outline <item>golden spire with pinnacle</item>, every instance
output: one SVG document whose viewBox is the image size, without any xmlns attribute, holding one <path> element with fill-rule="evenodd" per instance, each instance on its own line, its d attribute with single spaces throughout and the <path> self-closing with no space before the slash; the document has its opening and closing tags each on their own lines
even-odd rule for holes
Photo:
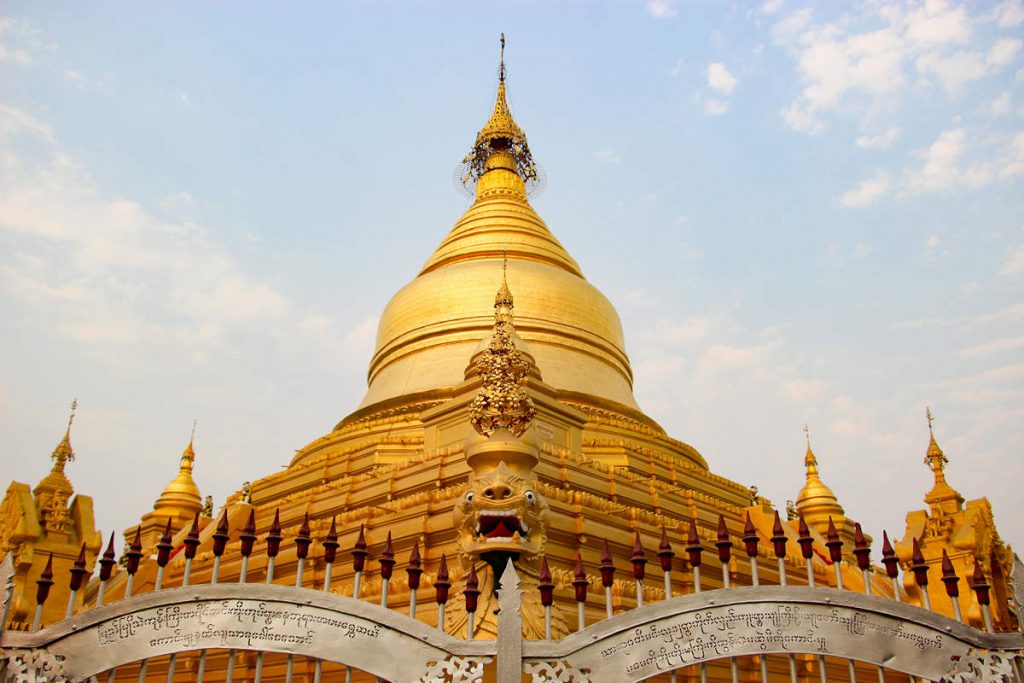
<svg viewBox="0 0 1024 683">
<path fill-rule="evenodd" d="M 934 484 L 932 488 L 926 495 L 924 500 L 935 509 L 941 508 L 943 503 L 949 503 L 949 511 L 959 510 L 963 500 L 962 496 L 947 483 L 944 474 L 944 469 L 949 460 L 935 439 L 933 428 L 934 417 L 929 407 L 926 407 L 926 418 L 928 422 L 929 434 L 929 445 L 923 462 L 932 470 L 934 478 Z"/>
<path fill-rule="evenodd" d="M 54 464 L 51 470 L 43 480 L 34 489 L 34 495 L 47 494 L 57 494 L 65 499 L 73 493 L 73 488 L 65 473 L 66 462 L 75 460 L 75 455 L 70 442 L 70 431 L 77 407 L 77 399 L 72 401 L 69 419 L 65 433 L 51 455 Z"/>
<path fill-rule="evenodd" d="M 507 153 L 514 162 L 514 170 L 523 181 L 538 179 L 538 171 L 527 143 L 526 135 L 514 120 L 507 102 L 506 91 L 506 73 L 504 61 L 505 36 L 502 32 L 500 42 L 501 43 L 498 91 L 493 111 L 490 118 L 478 134 L 473 147 L 463 160 L 466 170 L 461 182 L 468 184 L 477 180 L 488 170 L 488 161 L 494 154 Z"/>
<path fill-rule="evenodd" d="M 154 510 L 160 517 L 174 517 L 184 520 L 191 519 L 197 512 L 201 511 L 203 504 L 199 489 L 192 476 L 195 458 L 195 454 L 193 445 L 196 421 L 194 420 L 189 441 L 181 456 L 179 464 L 179 473 L 167 486 L 154 504 Z"/>
<path fill-rule="evenodd" d="M 806 483 L 799 493 L 796 500 L 796 509 L 804 518 L 806 523 L 817 529 L 822 534 L 827 527 L 830 518 L 838 525 L 845 521 L 845 512 L 833 491 L 820 480 L 817 460 L 811 446 L 809 435 L 809 427 L 805 424 L 803 428 L 806 438 L 807 446 L 804 462 L 806 473 Z"/>
<path fill-rule="evenodd" d="M 479 434 L 488 437 L 500 429 L 508 430 L 517 437 L 524 433 L 536 414 L 535 406 L 524 385 L 531 368 L 531 360 L 516 346 L 516 335 L 513 324 L 513 297 L 507 285 L 506 274 L 507 262 L 503 267 L 502 283 L 495 298 L 495 319 L 493 331 L 488 346 L 475 362 L 475 369 L 484 382 L 469 408 L 470 422 Z"/>
</svg>

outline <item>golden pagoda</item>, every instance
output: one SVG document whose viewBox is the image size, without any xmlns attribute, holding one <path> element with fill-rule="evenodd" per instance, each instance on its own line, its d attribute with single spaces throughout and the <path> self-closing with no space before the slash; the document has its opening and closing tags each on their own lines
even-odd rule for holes
<svg viewBox="0 0 1024 683">
<path fill-rule="evenodd" d="M 434 586 L 443 557 L 451 568 L 452 598 L 441 608 L 433 601 L 419 602 L 414 618 L 467 638 L 493 638 L 496 632 L 496 578 L 511 559 L 523 586 L 522 632 L 528 639 L 543 639 L 546 629 L 537 587 L 549 579 L 556 589 L 551 628 L 555 640 L 575 630 L 578 608 L 571 595 L 579 576 L 599 587 L 610 560 L 616 571 L 606 586 L 615 612 L 694 590 L 692 571 L 636 580 L 628 565 L 671 540 L 679 553 L 688 539 L 707 548 L 777 541 L 790 552 L 783 560 L 736 560 L 707 564 L 699 573 L 704 588 L 780 582 L 780 569 L 790 568 L 790 583 L 803 583 L 806 570 L 820 586 L 843 584 L 850 589 L 892 596 L 894 584 L 882 573 L 858 569 L 853 549 L 865 539 L 822 478 L 809 438 L 805 458 L 806 482 L 797 498 L 795 517 L 781 523 L 770 501 L 715 473 L 695 448 L 672 437 L 640 409 L 633 395 L 633 375 L 618 314 L 529 204 L 529 189 L 539 178 L 526 136 L 509 110 L 503 55 L 494 109 L 464 160 L 464 182 L 475 198 L 412 280 L 397 292 L 381 314 L 364 400 L 328 432 L 297 451 L 286 469 L 258 479 L 229 497 L 212 524 L 191 474 L 195 456 L 191 441 L 182 456 L 178 474 L 138 525 L 125 530 L 125 539 L 153 549 L 169 526 L 170 546 L 179 549 L 191 532 L 198 546 L 189 570 L 192 583 L 209 583 L 216 567 L 218 582 L 269 582 L 319 588 L 326 580 L 325 547 L 296 544 L 300 530 L 321 541 L 336 528 L 341 550 L 329 582 L 331 591 L 407 611 L 411 596 L 408 576 L 398 571 L 385 583 L 380 558 L 421 558 L 420 590 Z M 942 479 L 942 460 L 929 449 L 937 484 L 926 499 L 932 509 L 909 514 L 907 535 L 897 548 L 904 563 L 911 537 L 921 539 L 930 562 L 946 548 L 963 576 L 977 557 L 997 586 L 1012 554 L 998 539 L 987 500 L 964 502 Z M 135 593 L 184 583 L 185 553 L 175 553 L 159 571 L 151 559 L 144 560 L 131 585 Z M 229 657 L 235 674 L 258 666 L 255 652 L 210 658 L 205 681 L 225 680 Z M 273 556 L 243 552 L 246 537 L 262 537 L 271 529 L 285 539 Z M 285 680 L 285 658 L 259 655 L 262 680 Z M 605 595 L 592 590 L 581 612 L 588 624 L 606 615 Z M 127 572 L 116 571 L 104 588 L 107 602 L 129 592 Z M 479 605 L 473 620 L 467 617 L 463 588 L 479 576 Z M 803 520 L 815 551 L 804 563 L 797 537 Z M 759 663 L 747 656 L 738 662 L 743 680 L 757 680 Z M 222 556 L 213 557 L 217 533 L 231 537 Z M 353 547 L 370 558 L 359 572 L 351 561 Z M 827 561 L 834 543 L 831 533 L 844 541 L 840 557 Z M 723 666 L 709 670 L 713 680 L 728 680 L 730 672 Z M 148 670 L 152 680 L 164 680 L 157 663 Z M 788 670 L 771 670 L 773 678 L 788 680 Z M 85 600 L 96 599 L 95 581 L 85 592 Z"/>
<path fill-rule="evenodd" d="M 1015 628 L 1015 619 L 1006 609 L 1009 592 L 1008 582 L 1014 562 L 1013 550 L 1000 539 L 989 501 L 984 497 L 968 501 L 945 480 L 945 467 L 949 460 L 936 440 L 933 429 L 933 417 L 930 408 L 925 410 L 929 429 L 929 441 L 924 460 L 933 474 L 933 485 L 923 499 L 929 508 L 910 512 L 906 515 L 906 528 L 903 538 L 896 543 L 896 553 L 907 570 L 915 563 L 914 546 L 918 545 L 920 554 L 916 560 L 941 572 L 944 556 L 960 577 L 971 577 L 977 564 L 986 577 L 990 577 L 993 589 L 992 618 L 997 628 L 1008 630 Z M 939 581 L 930 582 L 924 590 L 916 582 L 912 571 L 904 571 L 904 581 L 908 594 L 918 601 L 923 601 L 922 592 L 928 592 L 932 603 L 943 599 L 944 589 Z M 982 611 L 974 595 L 969 594 L 961 598 L 961 608 L 967 621 L 977 626 L 982 626 Z"/>
<path fill-rule="evenodd" d="M 66 431 L 51 455 L 53 467 L 33 490 L 23 482 L 12 481 L 0 506 L 0 559 L 10 552 L 14 563 L 14 589 L 8 616 L 9 627 L 17 630 L 30 628 L 36 606 L 36 583 L 48 565 L 55 575 L 65 576 L 80 556 L 84 559 L 86 568 L 91 571 L 101 544 L 100 533 L 95 529 L 92 497 L 81 494 L 77 495 L 65 471 L 66 464 L 76 458 L 70 440 L 71 427 L 77 406 L 77 400 L 72 405 Z M 47 602 L 41 617 L 44 623 L 52 623 L 64 617 L 67 605 L 68 593 L 65 589 L 58 598 Z M 80 607 L 84 602 L 79 594 L 73 607 Z"/>
</svg>

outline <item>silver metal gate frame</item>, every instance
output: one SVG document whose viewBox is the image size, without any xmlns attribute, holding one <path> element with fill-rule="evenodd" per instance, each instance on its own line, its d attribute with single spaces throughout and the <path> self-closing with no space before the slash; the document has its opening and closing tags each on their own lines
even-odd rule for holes
<svg viewBox="0 0 1024 683">
<path fill-rule="evenodd" d="M 55 683 L 83 681 L 114 668 L 153 657 L 213 648 L 285 653 L 340 663 L 398 683 L 417 681 L 481 682 L 485 664 L 495 661 L 499 683 L 520 683 L 524 671 L 535 681 L 632 683 L 682 667 L 752 655 L 818 655 L 853 660 L 931 680 L 1024 682 L 1024 636 L 1020 633 L 987 633 L 932 612 L 888 599 L 848 591 L 800 586 L 759 586 L 700 592 L 654 603 L 605 619 L 560 640 L 524 640 L 521 636 L 521 590 L 511 562 L 501 578 L 497 640 L 463 640 L 393 610 L 348 597 L 292 586 L 236 583 L 188 586 L 144 594 L 85 611 L 36 633 L 4 632 L 0 638 L 0 679 L 4 681 Z"/>
</svg>

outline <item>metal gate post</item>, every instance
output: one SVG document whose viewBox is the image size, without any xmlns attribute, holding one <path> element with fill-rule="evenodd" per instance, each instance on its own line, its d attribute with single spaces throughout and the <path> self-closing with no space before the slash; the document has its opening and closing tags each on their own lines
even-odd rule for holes
<svg viewBox="0 0 1024 683">
<path fill-rule="evenodd" d="M 499 610 L 497 624 L 496 658 L 497 662 L 497 683 L 522 683 L 522 626 L 520 581 L 510 558 L 500 578 L 500 589 L 498 593 Z"/>
</svg>

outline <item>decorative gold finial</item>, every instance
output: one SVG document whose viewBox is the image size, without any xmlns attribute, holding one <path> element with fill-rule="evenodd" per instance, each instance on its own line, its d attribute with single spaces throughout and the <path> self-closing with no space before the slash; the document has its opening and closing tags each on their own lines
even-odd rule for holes
<svg viewBox="0 0 1024 683">
<path fill-rule="evenodd" d="M 516 346 L 514 341 L 513 312 L 513 298 L 507 284 L 503 265 L 503 279 L 495 300 L 495 322 L 489 345 L 476 362 L 476 370 L 483 380 L 483 385 L 470 406 L 470 422 L 478 433 L 488 437 L 500 429 L 507 429 L 517 437 L 523 434 L 536 414 L 533 402 L 525 388 L 524 383 L 530 369 L 530 362 Z"/>
<path fill-rule="evenodd" d="M 934 417 L 929 407 L 926 407 L 926 418 L 928 422 L 929 432 L 929 444 L 925 458 L 924 463 L 930 467 L 935 475 L 937 485 L 940 481 L 944 483 L 944 466 L 949 461 L 935 439 L 933 428 Z"/>
<path fill-rule="evenodd" d="M 805 423 L 802 431 L 805 433 L 807 447 L 805 457 L 805 466 L 808 480 L 812 477 L 817 478 L 818 474 L 817 461 L 812 449 L 809 436 L 809 426 Z"/>
<path fill-rule="evenodd" d="M 503 31 L 500 37 L 500 58 L 499 79 L 500 83 L 504 83 L 505 79 L 505 65 L 504 60 L 505 38 Z"/>
<path fill-rule="evenodd" d="M 523 181 L 538 180 L 538 171 L 528 146 L 525 134 L 513 119 L 506 98 L 506 71 L 504 61 L 504 33 L 501 40 L 498 92 L 491 117 L 478 134 L 473 147 L 463 160 L 465 167 L 465 174 L 462 178 L 463 185 L 469 185 L 480 179 L 488 169 L 488 160 L 495 154 L 505 154 L 511 157 L 507 162 Z"/>
<path fill-rule="evenodd" d="M 70 430 L 74 420 L 77 408 L 77 399 L 73 399 L 70 408 L 70 412 L 66 432 L 64 436 L 51 455 L 51 458 L 54 462 L 53 470 L 63 472 L 66 462 L 75 460 L 75 455 L 70 443 Z"/>
</svg>

